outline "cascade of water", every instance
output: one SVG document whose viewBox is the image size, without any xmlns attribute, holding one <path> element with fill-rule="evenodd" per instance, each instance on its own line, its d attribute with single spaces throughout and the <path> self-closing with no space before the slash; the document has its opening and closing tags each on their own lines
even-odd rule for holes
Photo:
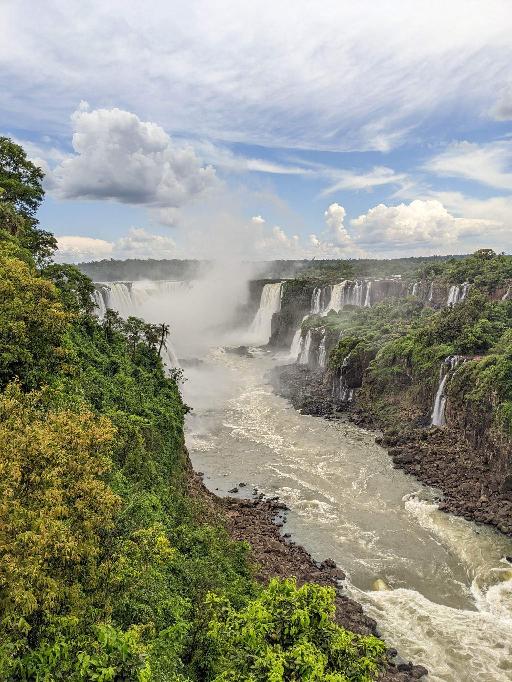
<svg viewBox="0 0 512 682">
<path fill-rule="evenodd" d="M 168 339 L 166 343 L 162 349 L 162 360 L 165 368 L 168 374 L 173 368 L 181 368 L 176 354 Z"/>
<path fill-rule="evenodd" d="M 322 338 L 320 342 L 318 353 L 318 363 L 319 367 L 324 368 L 326 364 L 326 338 L 325 329 L 324 329 Z"/>
<path fill-rule="evenodd" d="M 123 318 L 126 318 L 133 314 L 133 301 L 132 301 L 130 288 L 125 282 L 112 282 L 108 290 L 107 303 L 107 307 L 117 311 Z"/>
<path fill-rule="evenodd" d="M 143 306 L 152 296 L 167 293 L 175 293 L 179 287 L 187 283 L 179 282 L 160 282 L 146 281 L 129 283 L 122 282 L 97 283 L 93 295 L 93 299 L 98 309 L 98 316 L 101 320 L 107 309 L 115 310 L 125 319 L 131 315 L 144 317 L 144 311 Z M 179 368 L 178 358 L 169 338 L 166 343 L 162 350 L 162 361 L 167 371 L 173 368 Z"/>
<path fill-rule="evenodd" d="M 309 358 L 311 346 L 312 338 L 311 330 L 308 330 L 306 334 L 305 338 L 303 338 L 303 343 L 301 343 L 301 347 L 298 359 L 299 364 L 307 365 L 309 362 Z"/>
<path fill-rule="evenodd" d="M 417 297 L 419 293 L 420 282 L 415 282 L 412 287 L 412 296 L 413 296 Z"/>
<path fill-rule="evenodd" d="M 101 320 L 103 318 L 107 309 L 106 303 L 108 291 L 108 287 L 103 286 L 95 288 L 92 297 L 96 308 L 95 313 Z"/>
<path fill-rule="evenodd" d="M 290 350 L 290 357 L 293 361 L 297 361 L 303 344 L 302 329 L 302 324 L 309 315 L 305 315 L 302 320 L 294 334 Z"/>
<path fill-rule="evenodd" d="M 445 413 L 446 403 L 446 387 L 449 376 L 458 367 L 460 363 L 464 361 L 462 357 L 458 355 L 455 355 L 446 357 L 441 366 L 439 376 L 440 380 L 434 401 L 434 404 L 431 416 L 431 425 L 441 427 L 445 425 L 446 421 Z"/>
<path fill-rule="evenodd" d="M 445 411 L 446 401 L 445 388 L 448 377 L 448 371 L 443 375 L 442 373 L 440 380 L 434 402 L 433 410 L 431 416 L 431 426 L 444 426 L 445 422 Z M 441 371 L 443 373 L 443 367 Z"/>
<path fill-rule="evenodd" d="M 432 281 L 430 285 L 428 296 L 428 301 L 430 304 L 433 300 L 434 290 L 434 282 Z"/>
<path fill-rule="evenodd" d="M 509 300 L 510 298 L 511 293 L 512 289 L 512 285 L 510 285 L 507 290 L 505 294 L 503 295 L 501 300 L 504 301 Z"/>
<path fill-rule="evenodd" d="M 333 380 L 332 395 L 333 398 L 342 403 L 352 402 L 354 397 L 354 389 L 348 386 L 345 375 L 349 360 L 350 355 L 346 355 L 343 360 L 341 366 Z"/>
<path fill-rule="evenodd" d="M 346 280 L 332 286 L 331 289 L 330 301 L 326 307 L 326 313 L 331 309 L 339 313 L 345 302 L 345 290 L 348 283 Z"/>
<path fill-rule="evenodd" d="M 458 302 L 460 294 L 460 287 L 457 285 L 452 285 L 449 289 L 447 302 L 447 306 L 450 307 L 454 305 Z"/>
<path fill-rule="evenodd" d="M 312 295 L 311 304 L 311 314 L 320 314 L 321 310 L 321 302 L 322 290 L 320 287 L 316 287 L 313 291 Z"/>
<path fill-rule="evenodd" d="M 360 307 L 363 305 L 363 297 L 364 287 L 363 282 L 359 281 L 358 280 L 355 284 L 354 289 L 354 302 L 353 304 Z"/>
<path fill-rule="evenodd" d="M 459 301 L 463 301 L 466 297 L 470 287 L 470 283 L 468 282 L 464 282 L 461 288 L 461 291 Z"/>
<path fill-rule="evenodd" d="M 371 280 L 367 282 L 366 293 L 364 307 L 371 307 L 371 296 L 372 282 Z"/>
<path fill-rule="evenodd" d="M 265 284 L 262 290 L 259 308 L 249 329 L 249 334 L 254 343 L 262 345 L 268 343 L 271 333 L 272 316 L 281 309 L 282 283 L 273 283 L 271 284 Z"/>
</svg>

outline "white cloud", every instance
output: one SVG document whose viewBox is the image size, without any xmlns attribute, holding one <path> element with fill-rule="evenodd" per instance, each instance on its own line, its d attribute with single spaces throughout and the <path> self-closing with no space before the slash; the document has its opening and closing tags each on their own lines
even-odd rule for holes
<svg viewBox="0 0 512 682">
<path fill-rule="evenodd" d="M 396 206 L 378 205 L 351 221 L 355 240 L 359 243 L 381 253 L 396 252 L 401 250 L 422 249 L 426 252 L 439 251 L 449 252 L 454 245 L 460 244 L 460 239 L 474 236 L 490 227 L 495 227 L 495 223 L 487 219 L 458 218 L 451 214 L 440 201 L 434 199 L 424 200 L 417 199 L 408 204 L 402 203 Z"/>
<path fill-rule="evenodd" d="M 58 237 L 58 250 L 56 254 L 56 260 L 62 262 L 78 262 L 111 258 L 125 259 L 130 258 L 153 258 L 160 259 L 177 257 L 177 248 L 174 240 L 166 236 L 150 233 L 141 228 L 133 228 L 128 231 L 127 235 L 111 242 L 101 239 L 82 236 L 67 235 Z"/>
<path fill-rule="evenodd" d="M 260 215 L 256 215 L 251 218 L 251 221 L 255 224 L 263 224 L 266 222 L 264 218 Z"/>
<path fill-rule="evenodd" d="M 497 188 L 512 190 L 512 140 L 502 140 L 485 144 L 478 144 L 465 141 L 452 144 L 444 151 L 427 162 L 425 169 L 434 173 L 445 176 L 459 177 Z"/>
<path fill-rule="evenodd" d="M 332 173 L 332 177 L 336 178 L 335 182 L 325 189 L 321 194 L 322 197 L 344 189 L 349 190 L 371 190 L 376 187 L 391 184 L 403 184 L 407 179 L 406 174 L 397 174 L 390 168 L 382 166 L 377 166 L 367 173 L 360 173 L 353 171 L 343 170 Z"/>
<path fill-rule="evenodd" d="M 344 225 L 344 220 L 346 216 L 346 212 L 345 208 L 337 203 L 332 203 L 324 213 L 325 220 L 331 235 L 335 242 L 341 245 L 343 245 L 351 242 L 351 239 Z"/>
<path fill-rule="evenodd" d="M 105 240 L 82 236 L 61 236 L 57 238 L 58 246 L 58 251 L 56 255 L 57 260 L 65 262 L 78 262 L 112 257 L 114 247 L 113 243 Z"/>
<path fill-rule="evenodd" d="M 215 171 L 211 166 L 203 167 L 191 146 L 181 147 L 174 143 L 166 132 L 154 123 L 141 121 L 135 114 L 115 108 L 89 111 L 87 105 L 83 103 L 72 117 L 74 154 L 67 157 L 53 169 L 51 179 L 53 190 L 59 197 L 70 199 L 111 199 L 130 204 L 169 208 L 182 206 L 215 183 Z"/>
<path fill-rule="evenodd" d="M 324 213 L 327 230 L 318 235 L 314 233 L 309 235 L 309 244 L 314 250 L 313 255 L 329 258 L 344 257 L 356 257 L 364 255 L 362 249 L 356 244 L 347 230 L 344 223 L 346 215 L 346 211 L 344 207 L 337 203 L 332 203 Z"/>
<path fill-rule="evenodd" d="M 397 0 L 370 1 L 324 0 L 320 8 L 309 0 L 257 1 L 195 0 L 185 3 L 152 2 L 150 12 L 143 4 L 112 0 L 108 3 L 92 0 L 85 7 L 59 0 L 46 0 L 43 12 L 35 12 L 33 0 L 4 0 L 0 5 L 0 61 L 2 65 L 3 127 L 63 132 L 63 120 L 81 96 L 101 107 L 117 102 L 151 120 L 158 120 L 165 128 L 209 138 L 284 147 L 387 150 L 403 141 L 424 119 L 449 121 L 455 115 L 462 124 L 489 110 L 512 58 L 510 0 L 487 0 L 483 12 L 481 0 L 452 0 L 442 3 L 420 0 L 408 3 Z"/>
</svg>

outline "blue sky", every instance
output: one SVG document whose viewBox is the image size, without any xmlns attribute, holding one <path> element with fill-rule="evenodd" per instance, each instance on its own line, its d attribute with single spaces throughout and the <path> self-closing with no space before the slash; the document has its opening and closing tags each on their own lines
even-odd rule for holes
<svg viewBox="0 0 512 682">
<path fill-rule="evenodd" d="M 108 3 L 46 0 L 43 13 L 29 0 L 5 0 L 0 6 L 0 130 L 25 145 L 31 158 L 46 170 L 47 199 L 40 213 L 41 224 L 58 235 L 62 261 L 110 257 L 203 257 L 228 253 L 246 258 L 395 256 L 440 253 L 462 253 L 486 246 L 511 252 L 512 209 L 512 4 L 507 0 L 415 0 L 291 2 L 207 0 L 152 2 L 150 7 L 113 0 Z"/>
</svg>

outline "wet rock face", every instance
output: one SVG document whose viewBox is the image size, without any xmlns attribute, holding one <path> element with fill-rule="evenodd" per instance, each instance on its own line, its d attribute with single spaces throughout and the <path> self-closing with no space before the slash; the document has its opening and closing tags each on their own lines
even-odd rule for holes
<svg viewBox="0 0 512 682">
<path fill-rule="evenodd" d="M 271 330 L 271 335 L 268 346 L 276 348 L 290 348 L 294 334 L 305 315 L 310 312 L 313 292 L 315 288 L 312 284 L 306 283 L 292 287 L 285 282 L 283 289 L 283 294 L 281 302 L 281 310 L 273 315 Z"/>
</svg>

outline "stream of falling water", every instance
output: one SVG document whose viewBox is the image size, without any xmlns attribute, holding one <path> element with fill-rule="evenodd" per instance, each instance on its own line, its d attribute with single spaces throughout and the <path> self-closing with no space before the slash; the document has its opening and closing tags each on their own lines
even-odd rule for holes
<svg viewBox="0 0 512 682">
<path fill-rule="evenodd" d="M 194 468 L 204 472 L 206 485 L 221 495 L 242 481 L 270 495 L 279 495 L 290 508 L 286 529 L 318 559 L 332 557 L 348 575 L 347 593 L 364 605 L 368 613 L 377 620 L 382 636 L 406 658 L 430 668 L 430 682 L 504 682 L 512 680 L 512 565 L 503 557 L 512 555 L 512 541 L 490 529 L 438 511 L 435 492 L 393 467 L 387 453 L 374 442 L 374 435 L 346 421 L 333 422 L 298 414 L 285 399 L 275 395 L 265 379 L 267 372 L 280 359 L 264 353 L 243 357 L 213 349 L 201 366 L 188 369 L 184 390 L 186 402 L 195 408 L 188 419 L 187 441 Z M 390 589 L 372 589 L 381 580 Z"/>
</svg>

